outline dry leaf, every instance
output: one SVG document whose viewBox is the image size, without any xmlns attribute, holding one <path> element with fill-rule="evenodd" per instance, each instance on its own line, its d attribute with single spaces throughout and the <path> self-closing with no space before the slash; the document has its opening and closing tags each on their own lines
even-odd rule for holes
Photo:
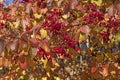
<svg viewBox="0 0 120 80">
<path fill-rule="evenodd" d="M 38 46 L 38 40 L 36 38 L 32 38 L 29 40 L 32 46 Z"/>
<path fill-rule="evenodd" d="M 52 59 L 52 63 L 56 66 L 60 66 L 53 57 Z"/>
<path fill-rule="evenodd" d="M 108 76 L 108 72 L 109 64 L 106 64 L 102 66 L 102 71 L 99 71 L 101 75 L 106 76 Z"/>
<path fill-rule="evenodd" d="M 75 8 L 78 4 L 78 0 L 71 0 L 71 8 L 74 9 L 75 9 Z"/>
<path fill-rule="evenodd" d="M 3 64 L 3 58 L 1 56 L 0 61 L 0 66 L 4 65 Z"/>
<path fill-rule="evenodd" d="M 42 39 L 41 41 L 42 45 L 41 43 L 41 48 L 45 50 L 46 52 L 50 52 L 50 49 L 48 45 L 50 44 L 46 44 L 48 43 L 44 41 L 46 40 L 43 41 Z"/>
<path fill-rule="evenodd" d="M 0 55 L 2 53 L 5 47 L 5 41 L 1 39 L 0 40 Z"/>
<path fill-rule="evenodd" d="M 9 47 L 10 49 L 11 50 L 13 51 L 18 49 L 18 41 L 20 40 L 16 39 L 15 40 L 9 43 L 8 42 L 8 47 L 7 47 L 9 51 Z"/>
<path fill-rule="evenodd" d="M 37 48 L 33 48 L 31 49 L 32 51 L 32 55 L 36 56 L 37 54 Z"/>
<path fill-rule="evenodd" d="M 3 63 L 5 67 L 8 67 L 11 63 L 8 59 L 4 59 L 4 62 Z"/>
<path fill-rule="evenodd" d="M 41 14 L 45 14 L 48 10 L 47 8 L 44 8 L 40 10 L 41 12 Z"/>
<path fill-rule="evenodd" d="M 108 7 L 108 12 L 109 16 L 114 16 L 115 15 L 117 11 L 114 5 L 112 5 Z"/>
<path fill-rule="evenodd" d="M 29 14 L 31 9 L 32 4 L 30 3 L 28 3 L 26 7 L 26 11 L 25 12 Z"/>
<path fill-rule="evenodd" d="M 65 70 L 69 73 L 73 70 L 68 66 L 69 67 L 65 67 Z"/>
<path fill-rule="evenodd" d="M 61 6 L 61 3 L 65 0 L 59 0 L 57 3 L 58 6 Z"/>
</svg>

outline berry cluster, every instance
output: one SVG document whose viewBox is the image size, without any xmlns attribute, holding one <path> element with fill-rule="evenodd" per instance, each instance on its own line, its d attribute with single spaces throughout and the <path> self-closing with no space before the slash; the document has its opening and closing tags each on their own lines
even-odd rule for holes
<svg viewBox="0 0 120 80">
<path fill-rule="evenodd" d="M 84 16 L 84 20 L 89 24 L 95 24 L 103 20 L 104 20 L 104 14 L 98 11 L 93 11 L 88 14 Z"/>
<path fill-rule="evenodd" d="M 38 47 L 38 54 L 43 57 L 43 59 L 47 58 L 50 62 L 52 59 L 52 54 L 51 56 L 50 52 L 46 52 L 45 50 L 40 47 Z"/>
<path fill-rule="evenodd" d="M 67 53 L 66 52 L 62 46 L 58 46 L 54 48 L 54 52 L 56 53 L 60 53 L 58 55 L 64 56 L 65 57 L 70 58 L 71 56 Z"/>
<path fill-rule="evenodd" d="M 59 34 L 65 27 L 63 23 L 59 20 L 61 15 L 61 13 L 58 9 L 54 9 L 54 11 L 50 12 L 46 15 L 46 19 L 43 23 L 43 25 L 47 30 L 51 30 L 49 31 L 55 34 Z"/>
</svg>

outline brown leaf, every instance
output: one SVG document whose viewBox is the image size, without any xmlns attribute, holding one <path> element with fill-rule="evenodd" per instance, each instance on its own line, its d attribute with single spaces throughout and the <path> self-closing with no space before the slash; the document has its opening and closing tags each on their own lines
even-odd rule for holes
<svg viewBox="0 0 120 80">
<path fill-rule="evenodd" d="M 56 66 L 60 66 L 53 57 L 52 59 L 52 63 Z"/>
<path fill-rule="evenodd" d="M 108 12 L 109 16 L 114 16 L 116 14 L 117 10 L 114 5 L 112 5 L 108 7 Z"/>
<path fill-rule="evenodd" d="M 33 48 L 31 49 L 32 51 L 32 55 L 36 56 L 37 54 L 37 48 Z"/>
<path fill-rule="evenodd" d="M 65 70 L 69 73 L 73 70 L 68 66 L 69 67 L 65 67 Z"/>
<path fill-rule="evenodd" d="M 41 12 L 41 14 L 45 14 L 48 10 L 47 8 L 44 8 L 40 10 Z"/>
<path fill-rule="evenodd" d="M 32 4 L 30 3 L 28 3 L 26 7 L 26 11 L 25 12 L 29 14 L 31 9 Z"/>
<path fill-rule="evenodd" d="M 85 13 L 85 10 L 81 4 L 77 6 L 76 9 L 82 11 L 80 12 Z"/>
<path fill-rule="evenodd" d="M 18 39 L 16 39 L 13 41 L 8 43 L 8 48 L 11 48 L 9 49 L 13 51 L 18 49 Z"/>
<path fill-rule="evenodd" d="M 1 56 L 0 61 L 0 66 L 4 65 L 3 64 L 3 58 Z"/>
<path fill-rule="evenodd" d="M 45 41 L 41 40 L 41 44 L 42 42 L 41 46 L 46 52 L 50 52 L 50 49 L 48 45 L 49 45 L 47 41 L 46 39 L 46 41 L 44 40 Z"/>
<path fill-rule="evenodd" d="M 78 4 L 78 0 L 71 0 L 71 8 L 74 9 L 75 9 L 75 8 Z"/>
<path fill-rule="evenodd" d="M 61 3 L 65 0 L 59 0 L 57 4 L 59 6 L 61 6 Z"/>
<path fill-rule="evenodd" d="M 0 40 L 0 55 L 2 53 L 5 48 L 5 41 L 1 39 Z"/>
<path fill-rule="evenodd" d="M 3 63 L 5 67 L 8 67 L 11 63 L 8 59 L 4 59 L 4 62 Z"/>
<path fill-rule="evenodd" d="M 29 40 L 31 45 L 36 47 L 37 45 L 38 47 L 38 40 L 36 38 L 32 38 Z"/>
</svg>

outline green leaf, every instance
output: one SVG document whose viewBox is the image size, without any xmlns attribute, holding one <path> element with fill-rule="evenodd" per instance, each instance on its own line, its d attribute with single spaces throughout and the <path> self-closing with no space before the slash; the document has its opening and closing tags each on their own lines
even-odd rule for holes
<svg viewBox="0 0 120 80">
<path fill-rule="evenodd" d="M 116 36 L 116 40 L 120 41 L 120 33 L 117 33 Z"/>
</svg>

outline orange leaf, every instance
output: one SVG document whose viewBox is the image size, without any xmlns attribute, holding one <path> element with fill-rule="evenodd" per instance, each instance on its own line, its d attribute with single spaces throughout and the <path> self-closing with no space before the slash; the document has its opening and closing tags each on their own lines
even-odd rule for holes
<svg viewBox="0 0 120 80">
<path fill-rule="evenodd" d="M 102 74 L 103 76 L 107 76 L 108 74 L 108 72 L 109 64 L 105 64 L 104 66 L 103 64 L 102 71 L 99 71 L 101 75 Z"/>
<path fill-rule="evenodd" d="M 26 59 L 26 57 L 24 62 L 20 62 L 20 67 L 23 69 L 27 69 L 28 67 L 28 63 Z"/>
</svg>

